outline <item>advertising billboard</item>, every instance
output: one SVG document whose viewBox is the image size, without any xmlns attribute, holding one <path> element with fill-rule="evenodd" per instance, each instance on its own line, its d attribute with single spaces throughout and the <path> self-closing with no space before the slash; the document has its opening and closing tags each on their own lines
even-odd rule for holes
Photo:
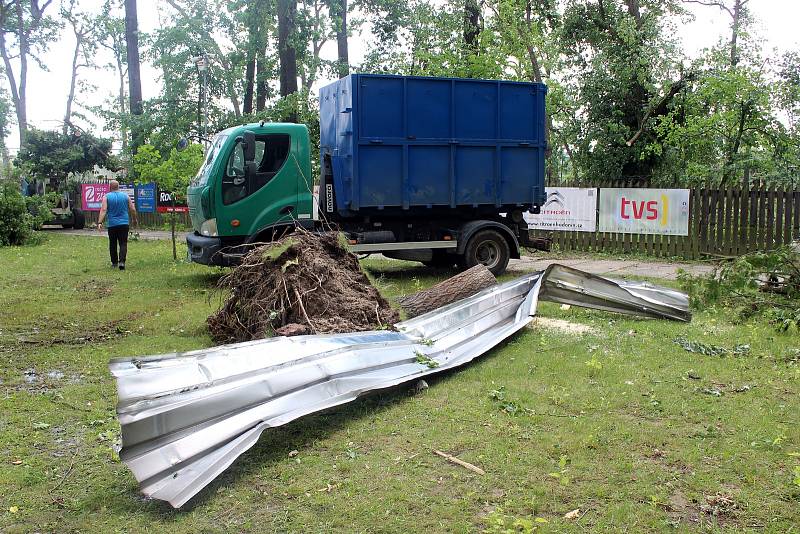
<svg viewBox="0 0 800 534">
<path fill-rule="evenodd" d="M 109 183 L 85 183 L 81 185 L 81 209 L 84 211 L 100 211 L 103 199 L 109 190 Z"/>
<path fill-rule="evenodd" d="M 158 194 L 157 211 L 160 213 L 177 212 L 175 213 L 188 212 L 188 207 L 184 201 L 176 201 L 175 206 L 172 205 L 172 197 L 170 192 L 158 190 Z"/>
<path fill-rule="evenodd" d="M 599 211 L 599 231 L 606 232 L 647 234 L 674 235 L 687 236 L 689 226 L 689 189 L 602 188 L 600 192 Z"/>
<path fill-rule="evenodd" d="M 154 213 L 156 210 L 156 185 L 153 183 L 148 183 L 146 184 L 140 184 L 136 186 L 136 208 L 139 213 Z"/>
<path fill-rule="evenodd" d="M 539 214 L 524 213 L 524 218 L 528 224 L 528 229 L 547 230 L 558 230 L 592 232 L 596 230 L 597 192 L 596 188 L 559 187 L 546 187 L 547 198 Z"/>
</svg>

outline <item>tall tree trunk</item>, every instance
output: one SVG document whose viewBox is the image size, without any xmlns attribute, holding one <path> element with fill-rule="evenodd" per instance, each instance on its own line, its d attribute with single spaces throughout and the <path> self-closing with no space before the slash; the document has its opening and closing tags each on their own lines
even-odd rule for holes
<svg viewBox="0 0 800 534">
<path fill-rule="evenodd" d="M 256 71 L 256 111 L 259 112 L 264 110 L 268 96 L 268 88 L 267 81 L 269 77 L 269 66 L 267 61 L 265 48 L 262 46 L 257 50 Z"/>
<path fill-rule="evenodd" d="M 278 46 L 280 65 L 280 96 L 287 96 L 296 92 L 298 88 L 297 81 L 297 66 L 295 45 L 292 41 L 296 32 L 295 24 L 296 14 L 296 0 L 278 0 L 277 4 L 278 8 Z"/>
<path fill-rule="evenodd" d="M 118 96 L 118 110 L 121 115 L 126 112 L 125 74 L 122 64 L 122 60 L 120 55 L 115 55 L 117 65 L 117 69 L 119 81 Z M 121 121 L 120 130 L 122 149 L 123 153 L 127 152 L 128 142 L 128 134 L 127 129 L 124 125 L 124 121 Z"/>
<path fill-rule="evenodd" d="M 9 82 L 18 125 L 20 148 L 24 144 L 25 136 L 28 128 L 27 117 L 27 84 L 28 56 L 30 52 L 30 42 L 31 34 L 39 28 L 45 11 L 53 0 L 47 0 L 40 7 L 39 0 L 29 0 L 25 2 L 21 0 L 12 0 L 7 3 L 4 1 L 0 3 L 0 49 L 5 69 L 5 74 Z M 20 65 L 19 78 L 15 76 L 11 62 L 12 56 L 8 50 L 5 36 L 6 32 L 14 33 L 18 40 L 19 49 L 18 56 Z M 27 22 L 24 18 L 24 3 L 30 9 L 30 18 Z M 12 22 L 10 10 L 13 6 L 15 20 Z"/>
<path fill-rule="evenodd" d="M 727 153 L 724 167 L 722 180 L 720 185 L 724 186 L 728 183 L 735 173 L 735 165 L 741 145 L 744 134 L 747 121 L 752 112 L 752 103 L 748 101 L 742 101 L 740 105 L 739 123 L 736 134 L 731 142 L 731 146 Z"/>
<path fill-rule="evenodd" d="M 464 42 L 467 52 L 470 56 L 478 54 L 479 50 L 478 38 L 480 31 L 480 8 L 477 0 L 464 0 L 464 21 L 463 36 Z"/>
<path fill-rule="evenodd" d="M 19 146 L 22 147 L 27 127 L 26 111 L 24 101 L 24 97 L 21 98 L 20 93 L 7 49 L 5 37 L 5 33 L 0 30 L 0 53 L 2 53 L 5 69 L 5 74 L 8 79 L 11 92 L 12 102 L 14 106 L 16 115 L 19 132 Z"/>
<path fill-rule="evenodd" d="M 747 0 L 734 0 L 733 10 L 731 14 L 732 18 L 732 31 L 730 43 L 730 54 L 731 52 L 730 64 L 733 69 L 737 66 L 739 60 L 738 49 L 738 44 L 737 44 L 742 12 L 743 7 L 747 2 Z"/>
<path fill-rule="evenodd" d="M 20 141 L 20 147 L 22 147 L 27 131 L 27 101 L 26 97 L 27 81 L 27 59 L 29 52 L 29 33 L 26 31 L 24 22 L 22 0 L 14 0 L 15 8 L 17 16 L 17 34 L 19 38 L 19 52 L 20 68 L 17 113 Z"/>
<path fill-rule="evenodd" d="M 243 103 L 243 113 L 247 115 L 253 113 L 254 82 L 256 63 L 254 51 L 248 51 L 249 58 L 246 64 L 245 79 L 245 91 Z"/>
<path fill-rule="evenodd" d="M 67 136 L 68 128 L 70 123 L 72 111 L 72 106 L 74 101 L 77 76 L 79 67 L 78 62 L 80 54 L 80 50 L 83 43 L 84 35 L 76 30 L 74 31 L 76 39 L 76 45 L 74 51 L 72 64 L 70 88 L 67 99 L 66 106 L 65 116 L 64 116 L 62 133 Z"/>
<path fill-rule="evenodd" d="M 331 0 L 329 7 L 336 31 L 338 56 L 337 61 L 337 73 L 340 78 L 346 77 L 349 73 L 349 59 L 348 40 L 347 17 L 348 5 L 346 0 Z"/>
<path fill-rule="evenodd" d="M 137 0 L 125 0 L 125 36 L 126 40 L 130 104 L 129 108 L 132 114 L 137 115 L 142 115 L 142 97 L 138 35 Z"/>
</svg>

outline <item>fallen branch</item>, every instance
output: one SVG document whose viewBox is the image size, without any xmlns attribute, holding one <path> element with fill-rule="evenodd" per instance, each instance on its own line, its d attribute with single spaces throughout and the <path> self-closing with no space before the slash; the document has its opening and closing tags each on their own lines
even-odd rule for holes
<svg viewBox="0 0 800 534">
<path fill-rule="evenodd" d="M 439 450 L 433 450 L 434 453 L 444 458 L 448 461 L 455 464 L 463 467 L 480 475 L 484 475 L 485 471 L 478 467 L 472 464 L 462 460 L 456 457 L 446 453 Z"/>
</svg>

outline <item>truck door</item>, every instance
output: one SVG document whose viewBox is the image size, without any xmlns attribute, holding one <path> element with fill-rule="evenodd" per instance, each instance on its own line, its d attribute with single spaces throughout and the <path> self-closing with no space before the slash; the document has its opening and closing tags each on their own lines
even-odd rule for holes
<svg viewBox="0 0 800 534">
<path fill-rule="evenodd" d="M 289 164 L 292 141 L 290 134 L 256 134 L 255 139 L 255 170 L 250 177 L 246 177 L 245 169 L 244 152 L 241 139 L 237 139 L 229 155 L 225 166 L 218 198 L 218 227 L 220 235 L 237 236 L 250 236 L 264 228 L 283 222 L 291 222 L 296 215 L 298 196 L 298 183 L 296 166 Z"/>
</svg>

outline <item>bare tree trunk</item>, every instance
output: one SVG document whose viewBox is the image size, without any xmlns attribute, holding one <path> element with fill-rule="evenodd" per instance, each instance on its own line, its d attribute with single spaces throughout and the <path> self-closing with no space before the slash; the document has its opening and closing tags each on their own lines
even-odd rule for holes
<svg viewBox="0 0 800 534">
<path fill-rule="evenodd" d="M 403 296 L 397 299 L 398 304 L 407 312 L 407 316 L 411 318 L 436 309 L 445 305 L 470 296 L 485 288 L 495 285 L 497 281 L 493 274 L 484 265 L 480 264 L 469 269 L 420 292 L 411 295 Z"/>
<path fill-rule="evenodd" d="M 118 100 L 118 106 L 120 114 L 124 114 L 126 110 L 125 76 L 125 72 L 122 65 L 122 61 L 120 56 L 116 55 L 117 70 L 119 79 Z M 128 135 L 127 128 L 121 123 L 120 130 L 122 149 L 123 153 L 127 152 L 128 140 Z"/>
<path fill-rule="evenodd" d="M 22 147 L 27 129 L 27 103 L 26 99 L 27 79 L 27 59 L 29 52 L 29 35 L 25 28 L 23 17 L 23 8 L 21 0 L 14 1 L 17 17 L 17 34 L 19 38 L 19 46 L 20 50 L 19 54 L 20 66 L 19 87 L 17 99 L 17 113 L 20 141 L 20 147 Z"/>
<path fill-rule="evenodd" d="M 338 70 L 339 78 L 346 77 L 349 73 L 349 61 L 348 38 L 347 15 L 348 6 L 347 4 L 347 0 L 341 0 L 341 19 L 337 27 Z"/>
<path fill-rule="evenodd" d="M 264 47 L 260 47 L 257 52 L 256 71 L 256 111 L 259 112 L 264 110 L 268 96 L 268 89 L 267 80 L 269 76 L 267 59 Z"/>
<path fill-rule="evenodd" d="M 62 132 L 65 135 L 67 135 L 72 113 L 72 106 L 74 101 L 77 76 L 78 74 L 80 50 L 84 39 L 84 34 L 78 31 L 76 26 L 74 26 L 75 22 L 73 22 L 73 28 L 76 39 L 76 44 L 73 55 L 71 75 L 70 89 L 68 94 Z"/>
<path fill-rule="evenodd" d="M 752 111 L 752 104 L 749 102 L 742 102 L 740 105 L 740 112 L 739 123 L 737 131 L 727 155 L 724 167 L 722 180 L 720 186 L 726 185 L 733 175 L 735 170 L 734 168 L 741 144 L 745 129 L 746 123 Z"/>
<path fill-rule="evenodd" d="M 130 109 L 131 113 L 135 115 L 142 115 L 142 96 L 140 66 L 138 34 L 137 0 L 125 0 L 125 30 L 128 70 Z"/>
<path fill-rule="evenodd" d="M 747 1 L 735 0 L 732 14 L 732 33 L 730 43 L 731 54 L 730 63 L 732 68 L 736 67 L 739 60 L 737 43 L 741 17 L 743 8 Z"/>
<path fill-rule="evenodd" d="M 0 53 L 2 53 L 5 69 L 5 74 L 8 79 L 11 92 L 12 101 L 15 109 L 19 131 L 19 139 L 20 147 L 23 145 L 25 133 L 27 129 L 26 111 L 24 107 L 23 101 L 20 96 L 15 76 L 7 49 L 6 44 L 5 36 L 4 32 L 0 31 Z"/>
<path fill-rule="evenodd" d="M 243 113 L 247 115 L 253 113 L 253 107 L 255 68 L 255 58 L 252 51 L 247 51 L 250 56 L 247 62 L 245 74 L 245 91 L 243 105 Z"/>
<path fill-rule="evenodd" d="M 277 4 L 278 8 L 278 46 L 280 65 L 280 96 L 287 96 L 298 91 L 297 78 L 297 71 L 296 50 L 292 39 L 295 34 L 295 30 L 296 0 L 278 0 Z"/>
<path fill-rule="evenodd" d="M 478 39 L 480 32 L 480 7 L 477 0 L 464 0 L 464 14 L 463 37 L 465 49 L 465 54 L 467 58 L 477 56 L 480 50 Z M 468 66 L 469 76 L 472 76 L 472 69 Z"/>
<path fill-rule="evenodd" d="M 28 59 L 30 52 L 30 41 L 32 33 L 39 28 L 45 11 L 53 0 L 47 0 L 40 7 L 39 0 L 10 0 L 0 2 L 0 51 L 5 69 L 5 75 L 9 82 L 19 130 L 19 137 L 20 147 L 24 144 L 25 136 L 28 128 L 27 117 L 27 81 Z M 18 41 L 19 51 L 16 57 L 9 53 L 5 33 L 14 33 Z M 20 63 L 19 78 L 15 74 L 11 62 L 11 58 L 18 58 Z M 24 18 L 24 8 L 29 7 L 30 18 L 27 22 Z M 13 21 L 11 9 L 13 8 Z"/>
<path fill-rule="evenodd" d="M 347 17 L 348 5 L 346 0 L 331 0 L 329 6 L 330 14 L 336 30 L 338 59 L 337 57 L 337 73 L 340 78 L 346 77 L 349 73 L 349 59 L 348 40 Z"/>
</svg>

